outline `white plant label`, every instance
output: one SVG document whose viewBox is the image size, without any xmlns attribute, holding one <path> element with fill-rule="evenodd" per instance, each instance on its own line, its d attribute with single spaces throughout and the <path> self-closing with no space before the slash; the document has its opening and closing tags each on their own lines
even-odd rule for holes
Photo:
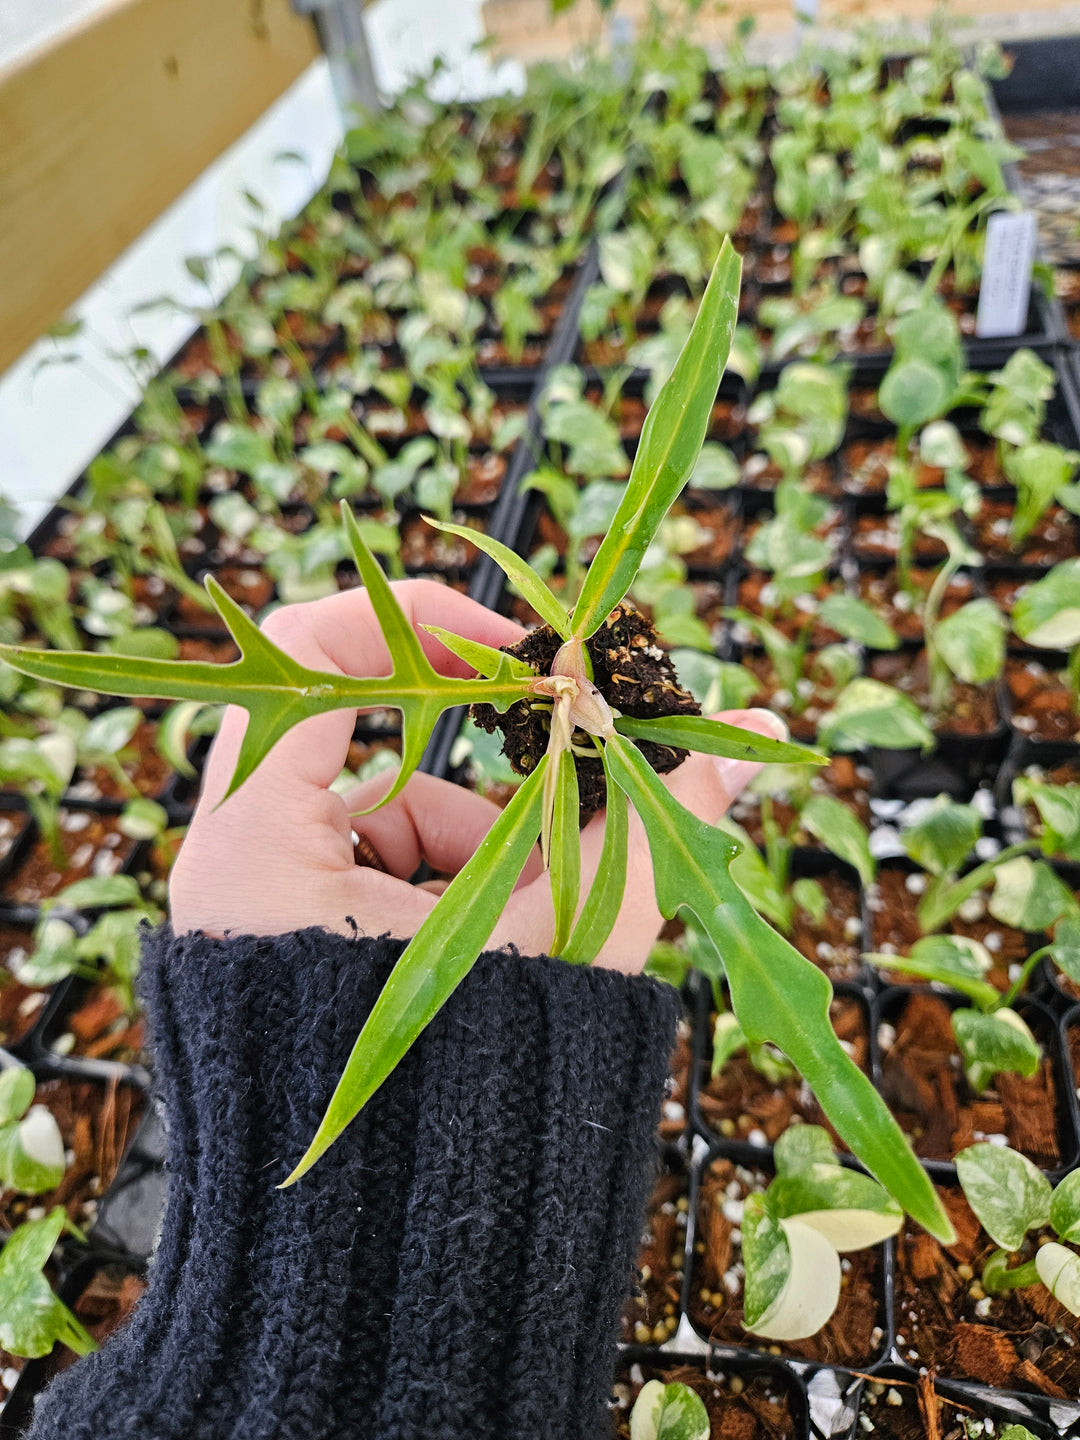
<svg viewBox="0 0 1080 1440">
<path fill-rule="evenodd" d="M 988 218 L 982 277 L 975 334 L 980 338 L 1016 336 L 1025 332 L 1037 238 L 1037 219 L 1032 211 L 1016 213 L 995 212 Z"/>
</svg>

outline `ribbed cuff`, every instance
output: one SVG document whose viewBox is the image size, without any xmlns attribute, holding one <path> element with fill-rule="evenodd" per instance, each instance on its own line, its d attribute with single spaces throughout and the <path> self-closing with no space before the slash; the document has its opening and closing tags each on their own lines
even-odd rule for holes
<svg viewBox="0 0 1080 1440">
<path fill-rule="evenodd" d="M 508 1435 L 593 1439 L 610 1378 L 614 1337 L 641 1221 L 646 1175 L 677 1011 L 675 991 L 650 981 L 504 953 L 485 955 L 391 1077 L 309 1175 L 287 1192 L 275 1189 L 306 1148 L 367 1014 L 402 948 L 400 941 L 342 938 L 317 929 L 274 938 L 175 936 L 164 926 L 145 940 L 143 985 L 169 1135 L 170 1201 L 149 1288 L 126 1331 L 63 1376 L 39 1403 L 31 1440 L 180 1440 L 352 1440 L 499 1440 Z"/>
</svg>

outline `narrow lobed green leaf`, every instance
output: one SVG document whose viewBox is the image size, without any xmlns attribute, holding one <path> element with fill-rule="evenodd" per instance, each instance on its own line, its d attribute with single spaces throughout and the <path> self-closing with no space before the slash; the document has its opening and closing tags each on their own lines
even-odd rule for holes
<svg viewBox="0 0 1080 1440">
<path fill-rule="evenodd" d="M 633 804 L 645 826 L 653 862 L 657 901 L 662 913 L 671 918 L 683 904 L 692 910 L 723 956 L 735 1012 L 750 1043 L 775 1043 L 803 1076 L 840 1136 L 896 1200 L 929 1232 L 951 1244 L 954 1232 L 935 1190 L 878 1092 L 841 1046 L 828 1019 L 832 990 L 825 976 L 765 923 L 749 904 L 728 872 L 738 846 L 718 829 L 703 823 L 677 803 L 638 751 L 618 735 L 607 742 L 612 775 Z"/>
<path fill-rule="evenodd" d="M 523 597 L 543 620 L 564 640 L 572 638 L 567 612 L 548 587 L 528 564 L 511 549 L 489 536 L 466 527 L 439 521 L 426 515 L 427 523 L 440 530 L 467 539 L 492 558 Z"/>
<path fill-rule="evenodd" d="M 604 823 L 604 838 L 598 867 L 576 925 L 562 953 L 563 960 L 569 963 L 589 964 L 596 958 L 610 934 L 618 917 L 626 884 L 628 837 L 628 805 L 623 791 L 608 779 L 607 800 Z M 603 758 L 607 774 L 606 749 Z"/>
<path fill-rule="evenodd" d="M 760 763 L 828 764 L 828 757 L 800 745 L 763 736 L 753 731 L 702 716 L 686 715 L 668 717 L 640 719 L 627 716 L 618 717 L 615 729 L 625 736 L 721 757 Z"/>
<path fill-rule="evenodd" d="M 573 928 L 579 896 L 581 863 L 579 817 L 579 788 L 573 752 L 564 749 L 558 756 L 558 768 L 550 849 L 550 879 L 555 920 L 555 927 L 550 953 L 559 956 L 568 941 Z"/>
<path fill-rule="evenodd" d="M 590 566 L 572 617 L 572 634 L 584 639 L 592 635 L 629 589 L 662 520 L 692 474 L 707 430 L 719 383 L 728 358 L 738 316 L 741 259 L 726 236 L 687 340 L 671 373 L 647 415 L 623 498 L 613 521 Z"/>
<path fill-rule="evenodd" d="M 544 756 L 498 817 L 470 860 L 458 873 L 404 951 L 364 1025 L 310 1146 L 281 1188 L 295 1183 L 314 1165 L 378 1089 L 471 969 L 497 922 L 540 832 L 544 777 L 549 760 Z"/>
<path fill-rule="evenodd" d="M 504 652 L 461 636 L 435 625 L 423 625 L 423 629 L 432 635 L 454 655 L 486 678 L 496 680 L 533 677 L 540 673 L 533 666 Z"/>
</svg>

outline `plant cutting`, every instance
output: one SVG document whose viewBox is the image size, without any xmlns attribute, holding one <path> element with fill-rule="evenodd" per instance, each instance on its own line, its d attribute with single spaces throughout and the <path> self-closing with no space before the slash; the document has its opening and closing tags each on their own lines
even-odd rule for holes
<svg viewBox="0 0 1080 1440">
<path fill-rule="evenodd" d="M 680 1382 L 665 1383 L 656 1379 L 646 1382 L 639 1394 L 630 1416 L 630 1440 L 709 1440 L 711 1425 L 704 1403 L 694 1390 Z"/>
<path fill-rule="evenodd" d="M 248 708 L 249 720 L 228 794 L 242 784 L 277 740 L 298 720 L 334 709 L 392 704 L 403 716 L 402 764 L 382 803 L 398 794 L 417 767 L 437 716 L 454 704 L 491 705 L 505 731 L 527 737 L 520 758 L 526 779 L 406 950 L 366 1023 L 317 1134 L 286 1183 L 292 1183 L 316 1162 L 390 1072 L 476 960 L 538 836 L 550 871 L 556 925 L 552 951 L 577 964 L 596 955 L 617 914 L 625 876 L 627 800 L 644 822 L 654 862 L 658 904 L 667 916 L 686 905 L 724 955 L 734 1008 L 749 1040 L 775 1043 L 808 1081 L 840 1135 L 920 1222 L 941 1236 L 951 1230 L 930 1185 L 872 1086 L 840 1047 L 828 1023 L 829 983 L 760 919 L 728 873 L 738 847 L 722 831 L 696 821 L 673 800 L 635 740 L 652 742 L 671 765 L 684 748 L 765 761 L 815 758 L 781 741 L 765 741 L 691 713 L 618 715 L 594 679 L 609 664 L 607 632 L 628 614 L 619 606 L 662 519 L 691 474 L 707 425 L 736 319 L 739 259 L 728 241 L 720 252 L 687 345 L 647 418 L 620 509 L 588 572 L 571 616 L 519 558 L 489 537 L 476 536 L 547 623 L 522 644 L 550 655 L 546 674 L 525 660 L 437 631 L 437 638 L 481 673 L 468 683 L 439 676 L 430 666 L 347 509 L 344 516 L 354 555 L 394 659 L 388 679 L 332 677 L 305 669 L 278 650 L 211 579 L 207 589 L 243 653 L 232 667 L 52 653 L 7 646 L 2 658 L 38 677 L 109 692 L 203 701 L 232 700 Z M 579 917 L 580 857 L 578 829 L 584 788 L 587 810 L 607 804 L 605 854 Z M 679 691 L 656 661 L 642 676 L 648 708 Z"/>
<path fill-rule="evenodd" d="M 742 1225 L 745 1272 L 744 1325 L 754 1334 L 773 1340 L 802 1340 L 816 1333 L 832 1317 L 842 1292 L 840 1254 L 876 1245 L 899 1231 L 904 1212 L 882 1187 L 863 1173 L 838 1165 L 827 1132 L 818 1126 L 802 1125 L 789 1128 L 777 1141 L 774 1152 L 776 1176 L 763 1193 L 750 1194 L 744 1203 Z"/>
<path fill-rule="evenodd" d="M 957 1174 L 969 1205 L 997 1248 L 983 1263 L 980 1279 L 986 1294 L 997 1294 L 1041 1284 L 1074 1316 L 1080 1316 L 1080 1255 L 1070 1247 L 1080 1240 L 1080 1173 L 1072 1172 L 1055 1187 L 1026 1157 L 1010 1149 L 983 1142 L 964 1149 L 956 1157 Z M 1044 1236 L 1034 1246 L 1029 1236 L 1048 1227 L 1057 1235 L 1057 1241 Z M 1009 1262 L 1018 1251 L 1024 1257 L 1018 1266 Z"/>
</svg>

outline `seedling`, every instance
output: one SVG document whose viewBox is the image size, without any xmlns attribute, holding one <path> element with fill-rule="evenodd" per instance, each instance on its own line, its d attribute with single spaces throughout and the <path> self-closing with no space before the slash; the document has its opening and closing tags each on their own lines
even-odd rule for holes
<svg viewBox="0 0 1080 1440">
<path fill-rule="evenodd" d="M 1075 713 L 1080 714 L 1080 560 L 1067 560 L 1053 567 L 1047 575 L 1031 584 L 1018 598 L 1013 610 L 1012 623 L 1018 636 L 1032 646 L 1069 652 L 1067 676 Z"/>
<path fill-rule="evenodd" d="M 572 616 L 521 559 L 490 537 L 467 533 L 495 560 L 549 627 L 529 638 L 552 647 L 554 658 L 545 675 L 522 659 L 440 631 L 436 638 L 480 673 L 475 681 L 443 677 L 432 667 L 346 506 L 344 512 L 349 543 L 393 659 L 390 677 L 356 678 L 308 670 L 275 647 L 211 578 L 207 589 L 243 654 L 233 666 L 42 652 L 5 646 L 1 658 L 37 677 L 109 693 L 240 703 L 250 714 L 228 795 L 244 782 L 280 737 L 299 720 L 335 709 L 389 705 L 402 710 L 402 763 L 381 804 L 398 794 L 417 767 L 438 715 L 459 703 L 493 706 L 505 731 L 532 717 L 545 743 L 541 753 L 529 753 L 524 782 L 402 955 L 360 1036 L 314 1140 L 286 1182 L 293 1183 L 315 1163 L 385 1079 L 471 968 L 490 934 L 539 835 L 550 872 L 555 924 L 551 950 L 573 964 L 595 958 L 617 917 L 626 877 L 627 801 L 638 811 L 650 843 L 659 909 L 669 917 L 686 905 L 723 955 L 735 1011 L 750 1042 L 773 1042 L 806 1079 L 845 1142 L 930 1232 L 947 1237 L 952 1230 L 936 1195 L 880 1096 L 836 1040 L 827 1015 L 832 990 L 826 978 L 755 914 L 728 872 L 739 847 L 723 831 L 698 820 L 674 800 L 635 741 L 766 762 L 818 760 L 803 749 L 687 713 L 665 716 L 617 714 L 593 680 L 605 658 L 604 626 L 632 584 L 648 544 L 694 469 L 735 325 L 740 263 L 729 241 L 724 242 L 685 349 L 647 417 L 620 508 L 587 573 Z M 580 912 L 579 766 L 588 764 L 606 799 L 607 819 L 600 869 Z"/>
<path fill-rule="evenodd" d="M 65 1230 L 79 1238 L 81 1234 L 69 1220 L 63 1207 L 57 1206 L 45 1217 L 19 1225 L 9 1237 L 0 1251 L 0 1347 L 12 1354 L 32 1358 L 47 1355 L 58 1341 L 65 1344 L 79 1356 L 98 1349 L 92 1336 L 54 1292 L 43 1272 L 59 1238 Z"/>
<path fill-rule="evenodd" d="M 630 1420 L 630 1440 L 709 1440 L 711 1425 L 704 1403 L 692 1388 L 680 1382 L 668 1383 L 651 1379 L 642 1388 L 632 1410 Z"/>
<path fill-rule="evenodd" d="M 842 1291 L 840 1255 L 875 1245 L 898 1232 L 904 1213 L 882 1186 L 864 1174 L 837 1164 L 827 1130 L 802 1124 L 786 1131 L 778 1140 L 774 1152 L 776 1175 L 764 1193 L 749 1195 L 743 1205 L 742 1246 L 745 1269 L 744 1326 L 752 1333 L 771 1340 L 799 1341 L 816 1333 L 834 1314 Z"/>
<path fill-rule="evenodd" d="M 962 1150 L 956 1157 L 957 1174 L 969 1206 L 998 1248 L 986 1259 L 981 1277 L 982 1289 L 991 1295 L 1042 1284 L 1073 1316 L 1080 1316 L 1080 1257 L 1072 1247 L 1080 1240 L 1080 1172 L 1068 1175 L 1056 1187 L 1024 1156 L 1008 1148 L 982 1142 Z M 1032 1242 L 1031 1233 L 1050 1227 L 1059 1239 Z M 1020 1264 L 1010 1266 L 1010 1260 L 1018 1251 L 1023 1258 Z"/>
<path fill-rule="evenodd" d="M 55 1188 L 63 1177 L 65 1166 L 64 1144 L 55 1118 L 45 1106 L 34 1103 L 36 1084 L 33 1074 L 19 1065 L 0 1070 L 0 1181 L 4 1186 L 31 1195 L 41 1194 Z"/>
</svg>

